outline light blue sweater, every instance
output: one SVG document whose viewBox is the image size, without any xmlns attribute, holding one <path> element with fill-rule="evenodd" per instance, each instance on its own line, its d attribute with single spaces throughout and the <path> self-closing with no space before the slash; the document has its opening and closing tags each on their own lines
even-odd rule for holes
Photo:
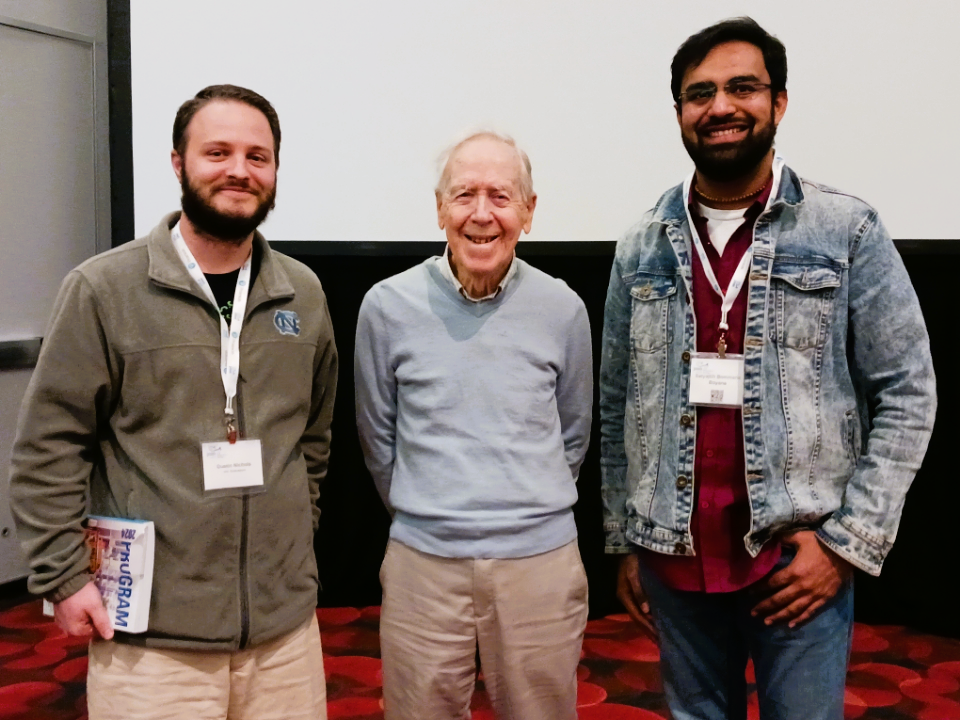
<svg viewBox="0 0 960 720">
<path fill-rule="evenodd" d="M 529 556 L 553 550 L 577 538 L 572 507 L 577 498 L 575 482 L 588 444 L 592 417 L 592 360 L 589 322 L 583 302 L 568 286 L 516 258 L 518 273 L 496 298 L 478 303 L 468 301 L 442 276 L 434 258 L 374 286 L 363 299 L 357 326 L 355 365 L 357 422 L 366 462 L 383 500 L 394 515 L 391 537 L 420 551 L 446 557 L 508 558 Z"/>
</svg>

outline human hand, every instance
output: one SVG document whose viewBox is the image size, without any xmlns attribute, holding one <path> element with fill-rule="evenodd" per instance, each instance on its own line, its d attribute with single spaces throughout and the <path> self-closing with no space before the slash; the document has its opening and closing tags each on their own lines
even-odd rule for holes
<svg viewBox="0 0 960 720">
<path fill-rule="evenodd" d="M 853 570 L 850 564 L 819 541 L 814 531 L 806 530 L 794 532 L 782 538 L 782 543 L 796 547 L 796 555 L 789 565 L 767 579 L 760 587 L 760 593 L 766 595 L 766 599 L 757 604 L 750 613 L 755 617 L 761 617 L 766 625 L 785 621 L 792 628 L 809 619 L 840 590 L 842 586 L 852 575 Z"/>
<path fill-rule="evenodd" d="M 113 638 L 114 632 L 101 595 L 95 584 L 92 580 L 80 589 L 77 593 L 54 605 L 54 615 L 57 625 L 70 635 L 81 636 L 94 634 L 107 640 Z"/>
<path fill-rule="evenodd" d="M 617 596 L 631 618 L 643 628 L 652 638 L 657 639 L 657 633 L 652 621 L 649 603 L 640 583 L 639 574 L 639 562 L 638 557 L 634 552 L 622 557 L 619 567 L 617 582 Z"/>
</svg>

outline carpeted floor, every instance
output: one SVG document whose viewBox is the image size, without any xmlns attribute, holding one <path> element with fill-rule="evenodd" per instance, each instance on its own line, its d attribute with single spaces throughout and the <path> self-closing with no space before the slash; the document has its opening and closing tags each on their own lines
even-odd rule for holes
<svg viewBox="0 0 960 720">
<path fill-rule="evenodd" d="M 869 720 L 960 720 L 960 641 L 917 634 L 898 627 L 876 627 L 857 624 L 846 695 L 846 718 Z M 49 619 L 42 616 L 39 602 L 31 602 L 0 612 L 0 720 L 74 720 L 85 717 L 86 641 L 65 636 Z M 581 720 L 657 720 L 668 717 L 658 674 L 658 651 L 654 643 L 639 632 L 626 616 L 612 616 L 589 622 L 579 672 L 579 712 Z M 373 720 L 382 718 L 378 631 L 379 607 L 318 609 L 328 688 L 328 713 L 330 720 Z M 493 716 L 483 691 L 481 678 L 474 700 L 473 720 L 492 720 Z M 758 718 L 754 693 L 749 712 L 750 718 Z"/>
</svg>

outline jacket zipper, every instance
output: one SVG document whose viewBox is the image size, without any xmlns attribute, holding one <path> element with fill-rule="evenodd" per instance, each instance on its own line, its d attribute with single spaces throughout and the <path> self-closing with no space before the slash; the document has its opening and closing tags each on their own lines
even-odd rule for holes
<svg viewBox="0 0 960 720">
<path fill-rule="evenodd" d="M 240 594 L 241 628 L 239 647 L 245 649 L 249 640 L 250 628 L 250 614 L 248 566 L 249 502 L 249 496 L 245 493 L 241 499 L 241 524 L 239 570 Z M 238 430 L 238 437 L 242 439 L 246 438 L 240 383 L 238 382 L 236 401 L 236 407 Z"/>
</svg>

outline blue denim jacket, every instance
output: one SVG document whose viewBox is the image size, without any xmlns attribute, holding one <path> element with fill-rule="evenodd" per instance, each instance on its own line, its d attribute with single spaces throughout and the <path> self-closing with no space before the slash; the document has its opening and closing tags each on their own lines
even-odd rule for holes
<svg viewBox="0 0 960 720">
<path fill-rule="evenodd" d="M 936 396 L 929 341 L 917 298 L 901 259 L 875 211 L 857 198 L 802 179 L 785 167 L 777 196 L 756 222 L 748 286 L 744 350 L 743 434 L 751 526 L 743 542 L 752 556 L 777 533 L 800 527 L 816 528 L 821 541 L 856 566 L 876 576 L 894 541 L 906 492 L 924 456 L 935 416 Z M 695 319 L 692 307 L 691 238 L 681 185 L 670 190 L 618 243 L 606 300 L 600 378 L 602 488 L 607 552 L 629 552 L 632 542 L 666 554 L 695 554 L 690 526 L 695 484 L 696 409 L 688 401 L 690 354 L 695 351 Z"/>
</svg>

